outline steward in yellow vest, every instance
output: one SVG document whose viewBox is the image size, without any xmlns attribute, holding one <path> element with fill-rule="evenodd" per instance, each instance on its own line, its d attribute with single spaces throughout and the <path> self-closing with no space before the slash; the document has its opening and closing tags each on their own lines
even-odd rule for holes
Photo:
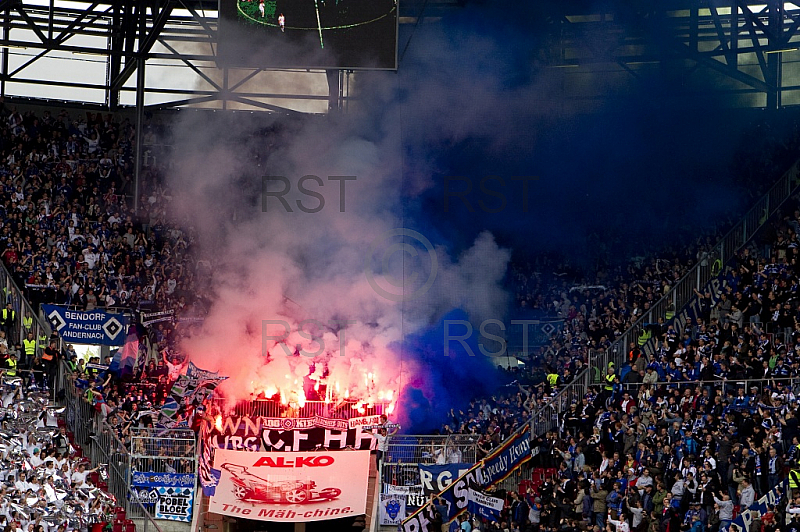
<svg viewBox="0 0 800 532">
<path fill-rule="evenodd" d="M 6 366 L 5 373 L 8 377 L 17 377 L 17 358 L 15 354 L 12 354 L 6 362 Z"/>
</svg>

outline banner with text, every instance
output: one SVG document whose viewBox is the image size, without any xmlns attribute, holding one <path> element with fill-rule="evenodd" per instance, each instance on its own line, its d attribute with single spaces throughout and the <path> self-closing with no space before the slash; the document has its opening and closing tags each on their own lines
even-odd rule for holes
<svg viewBox="0 0 800 532">
<path fill-rule="evenodd" d="M 112 314 L 96 309 L 89 311 L 77 311 L 54 305 L 41 305 L 48 320 L 64 341 L 85 344 L 120 346 L 124 344 L 128 322 L 127 318 L 121 314 Z"/>
<path fill-rule="evenodd" d="M 468 508 L 468 493 L 470 489 L 481 490 L 483 483 L 480 470 L 481 464 L 477 463 L 438 495 L 442 499 L 446 508 L 446 515 L 441 515 L 445 522 L 451 521 Z M 427 504 L 408 516 L 402 523 L 402 531 L 407 532 L 434 532 L 429 526 L 434 519 L 434 509 L 431 504 Z"/>
<path fill-rule="evenodd" d="M 520 466 L 531 459 L 531 446 L 529 434 L 529 425 L 526 425 L 524 429 L 505 441 L 500 447 L 492 452 L 483 462 L 482 475 L 485 483 L 485 487 L 490 487 L 505 479 Z"/>
<path fill-rule="evenodd" d="M 217 427 L 214 423 L 204 422 L 201 427 L 201 449 L 199 465 L 200 481 L 206 495 L 211 495 L 218 482 L 219 472 L 216 468 L 212 468 L 210 462 L 215 449 L 245 450 L 258 452 L 277 451 L 307 452 L 320 449 L 341 450 L 349 447 L 356 450 L 371 450 L 376 448 L 377 442 L 373 432 L 366 431 L 361 428 L 380 420 L 375 415 L 345 420 L 319 417 L 309 418 L 276 418 L 256 416 L 229 416 L 221 419 L 221 427 Z"/>
<path fill-rule="evenodd" d="M 470 489 L 468 496 L 468 504 L 467 509 L 470 513 L 479 515 L 481 517 L 496 522 L 500 520 L 500 515 L 504 506 L 504 501 L 502 498 L 492 497 L 478 491 Z"/>
<path fill-rule="evenodd" d="M 155 515 L 156 519 L 162 519 L 186 522 L 191 522 L 192 518 L 192 509 L 194 488 L 166 487 L 160 487 L 158 490 L 158 498 Z"/>
<path fill-rule="evenodd" d="M 422 464 L 419 465 L 419 472 L 424 494 L 427 500 L 432 495 L 438 494 L 450 485 L 454 480 L 458 478 L 471 468 L 474 464 L 464 463 L 455 463 L 453 464 L 438 465 Z"/>
<path fill-rule="evenodd" d="M 328 420 L 331 426 L 323 427 L 317 424 L 306 424 L 303 419 L 238 416 L 230 416 L 222 419 L 220 430 L 209 423 L 209 443 L 216 448 L 235 449 L 257 451 L 312 451 L 321 447 L 326 449 L 341 450 L 350 446 L 357 450 L 375 449 L 376 441 L 372 432 L 363 431 L 359 428 L 349 429 L 346 420 Z"/>
<path fill-rule="evenodd" d="M 150 508 L 155 507 L 156 518 L 186 522 L 191 522 L 195 478 L 195 474 L 180 474 L 153 472 L 141 472 L 133 471 L 131 477 L 131 498 Z"/>
<path fill-rule="evenodd" d="M 425 497 L 422 485 L 399 486 L 388 484 L 390 485 L 386 485 L 386 494 L 401 496 L 405 497 L 406 505 L 407 509 L 413 508 L 415 510 L 425 505 L 429 499 Z"/>
<path fill-rule="evenodd" d="M 531 451 L 529 433 L 529 424 L 525 428 L 506 440 L 499 448 L 495 450 L 483 461 L 476 464 L 438 494 L 447 507 L 447 515 L 442 516 L 446 522 L 450 522 L 463 512 L 467 510 L 469 502 L 469 490 L 479 491 L 493 486 L 507 477 L 523 464 L 531 458 Z M 429 525 L 433 518 L 433 507 L 429 503 L 409 515 L 402 523 L 402 531 L 407 532 L 433 532 Z"/>
<path fill-rule="evenodd" d="M 209 503 L 209 512 L 236 517 L 281 522 L 302 522 L 326 520 L 365 514 L 368 485 L 370 455 L 369 451 L 354 451 L 313 453 L 297 452 L 288 453 L 274 452 L 266 453 L 217 449 L 214 458 L 214 468 L 221 471 L 219 483 Z"/>
<path fill-rule="evenodd" d="M 133 471 L 131 478 L 131 485 L 135 487 L 157 487 L 161 486 L 174 487 L 193 487 L 195 482 L 195 475 L 190 473 L 184 474 L 156 472 L 145 472 Z"/>
<path fill-rule="evenodd" d="M 399 525 L 404 517 L 406 512 L 406 497 L 402 495 L 387 494 L 380 494 L 380 525 L 384 526 Z"/>
<path fill-rule="evenodd" d="M 732 523 L 729 528 L 729 532 L 744 532 L 750 529 L 751 523 L 767 512 L 770 505 L 777 507 L 781 499 L 787 493 L 788 483 L 788 479 L 785 479 L 778 485 L 756 501 L 747 509 L 743 509 L 738 517 Z"/>
</svg>

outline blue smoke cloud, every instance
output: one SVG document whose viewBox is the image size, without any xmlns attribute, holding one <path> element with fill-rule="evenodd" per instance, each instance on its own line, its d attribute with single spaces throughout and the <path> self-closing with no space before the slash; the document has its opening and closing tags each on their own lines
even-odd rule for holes
<svg viewBox="0 0 800 532">
<path fill-rule="evenodd" d="M 401 344 L 395 347 L 410 355 L 416 363 L 424 367 L 425 371 L 417 374 L 413 380 L 407 382 L 399 401 L 401 415 L 406 419 L 400 421 L 415 433 L 425 433 L 437 430 L 446 419 L 450 409 L 463 410 L 474 397 L 493 394 L 499 386 L 507 382 L 507 377 L 497 370 L 492 358 L 483 355 L 479 349 L 479 333 L 467 334 L 469 329 L 460 322 L 469 322 L 469 316 L 461 310 L 453 310 L 445 315 L 440 323 L 426 331 L 407 336 Z M 495 350 L 496 346 L 486 343 L 486 350 Z M 464 342 L 455 340 L 465 335 Z"/>
</svg>

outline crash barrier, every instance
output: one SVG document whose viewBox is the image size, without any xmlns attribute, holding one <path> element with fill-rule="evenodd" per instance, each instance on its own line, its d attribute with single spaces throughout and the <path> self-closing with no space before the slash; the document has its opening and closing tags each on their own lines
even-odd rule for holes
<svg viewBox="0 0 800 532">
<path fill-rule="evenodd" d="M 131 469 L 136 472 L 145 472 L 175 474 L 188 474 L 195 475 L 197 468 L 196 434 L 190 429 L 171 429 L 167 431 L 149 428 L 131 428 L 129 449 L 131 456 Z"/>
<path fill-rule="evenodd" d="M 682 393 L 686 390 L 694 390 L 699 387 L 708 390 L 711 401 L 717 392 L 721 392 L 724 399 L 738 396 L 739 389 L 743 390 L 745 396 L 750 396 L 752 391 L 757 392 L 759 401 L 765 392 L 776 393 L 782 392 L 796 394 L 800 385 L 800 377 L 783 377 L 781 378 L 759 379 L 726 379 L 677 381 L 657 381 L 652 383 L 632 382 L 625 382 L 620 385 L 617 395 L 627 392 L 638 402 L 641 398 L 641 392 L 646 392 L 648 397 L 662 395 L 678 390 Z M 753 401 L 748 401 L 749 406 Z M 789 400 L 783 400 L 784 404 Z M 753 407 L 758 405 L 753 403 Z"/>
<path fill-rule="evenodd" d="M 781 177 L 765 195 L 757 200 L 753 207 L 741 218 L 739 222 L 708 251 L 701 252 L 695 265 L 667 291 L 665 295 L 660 299 L 604 351 L 590 351 L 588 367 L 574 378 L 572 383 L 559 389 L 553 398 L 534 410 L 531 421 L 532 436 L 538 436 L 558 427 L 557 418 L 572 401 L 585 395 L 589 385 L 599 383 L 610 362 L 620 369 L 627 361 L 630 344 L 638 346 L 640 337 L 648 325 L 658 323 L 661 318 L 666 323 L 672 321 L 685 321 L 688 306 L 695 298 L 697 293 L 709 288 L 710 281 L 724 273 L 724 267 L 755 235 L 790 197 L 800 191 L 800 159 Z M 646 355 L 653 352 L 655 343 L 651 338 L 641 348 Z M 710 287 L 716 291 L 720 287 Z"/>
<path fill-rule="evenodd" d="M 758 408 L 769 409 L 769 405 L 764 405 L 761 401 L 765 392 L 777 393 L 782 390 L 783 394 L 793 394 L 800 399 L 800 377 L 789 377 L 785 378 L 761 379 L 719 379 L 704 381 L 672 381 L 649 383 L 623 383 L 616 392 L 618 398 L 626 391 L 630 394 L 638 409 L 643 392 L 652 397 L 667 396 L 677 390 L 682 394 L 688 389 L 695 392 L 698 387 L 702 390 L 708 389 L 712 401 L 717 390 L 721 391 L 730 404 L 723 410 L 747 410 L 751 412 L 758 411 Z M 539 463 L 532 461 L 516 470 L 498 485 L 505 490 L 524 491 L 527 485 L 534 485 L 541 480 L 539 473 L 542 468 L 533 466 Z M 537 435 L 542 435 L 548 432 L 563 430 L 563 416 L 568 406 L 563 409 L 547 417 L 547 423 L 531 423 L 542 431 Z M 748 400 L 734 400 L 739 396 L 738 389 L 743 389 Z M 554 404 L 569 405 L 566 399 L 560 399 Z M 657 419 L 656 422 L 665 427 L 666 419 Z M 580 404 L 580 398 L 573 394 L 576 402 Z M 751 391 L 757 394 L 757 400 L 753 398 Z M 537 449 L 532 449 L 534 455 L 538 454 Z M 553 468 L 545 471 L 555 471 Z M 586 428 L 591 432 L 591 427 Z"/>
<path fill-rule="evenodd" d="M 131 488 L 131 455 L 110 426 L 97 415 L 95 409 L 85 400 L 85 396 L 76 388 L 71 380 L 65 378 L 64 414 L 67 427 L 73 434 L 73 441 L 81 447 L 81 451 L 91 463 L 93 467 L 104 465 L 108 474 L 107 491 L 116 498 L 117 505 L 124 509 L 128 518 L 141 520 L 144 531 L 151 530 L 162 532 L 154 517 L 140 501 L 139 495 Z"/>
<path fill-rule="evenodd" d="M 394 435 L 389 438 L 387 451 L 384 457 L 381 473 L 383 483 L 389 485 L 420 485 L 419 464 L 465 463 L 474 464 L 478 459 L 478 453 L 477 444 L 479 435 L 453 434 L 424 436 L 414 435 Z"/>
<path fill-rule="evenodd" d="M 695 312 L 686 306 L 696 298 L 697 292 L 710 291 L 715 301 L 719 296 L 721 286 L 711 286 L 710 281 L 724 273 L 724 268 L 740 249 L 745 246 L 789 198 L 799 190 L 800 161 L 796 161 L 781 177 L 766 194 L 757 200 L 755 204 L 734 227 L 709 250 L 700 252 L 695 266 L 673 285 L 670 290 L 637 320 L 634 325 L 617 338 L 601 357 L 595 360 L 591 360 L 589 365 L 605 369 L 611 361 L 619 368 L 626 363 L 630 344 L 638 345 L 640 336 L 649 324 L 657 324 L 661 318 L 668 323 L 673 315 L 676 322 L 680 322 Z M 650 339 L 641 348 L 648 353 L 654 351 L 655 340 Z"/>
<path fill-rule="evenodd" d="M 7 309 L 7 304 L 10 303 L 13 316 L 13 325 L 4 328 L 8 345 L 13 346 L 18 343 L 22 344 L 23 340 L 27 338 L 28 332 L 32 333 L 36 344 L 36 355 L 40 355 L 48 344 L 51 331 L 50 325 L 36 313 L 27 300 L 2 262 L 0 260 L 0 313 Z M 51 400 L 55 400 L 57 392 L 60 388 L 57 381 L 49 384 Z M 31 364 L 31 360 L 19 360 L 21 367 Z"/>
</svg>

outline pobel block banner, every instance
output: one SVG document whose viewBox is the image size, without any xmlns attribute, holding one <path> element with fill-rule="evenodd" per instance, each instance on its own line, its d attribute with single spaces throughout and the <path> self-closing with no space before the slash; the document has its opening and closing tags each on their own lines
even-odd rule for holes
<svg viewBox="0 0 800 532">
<path fill-rule="evenodd" d="M 209 504 L 209 512 L 250 519 L 281 522 L 306 522 L 348 517 L 366 514 L 370 451 L 312 452 L 274 452 L 266 453 L 217 449 L 214 456 L 214 468 L 222 472 L 219 482 Z"/>
</svg>

